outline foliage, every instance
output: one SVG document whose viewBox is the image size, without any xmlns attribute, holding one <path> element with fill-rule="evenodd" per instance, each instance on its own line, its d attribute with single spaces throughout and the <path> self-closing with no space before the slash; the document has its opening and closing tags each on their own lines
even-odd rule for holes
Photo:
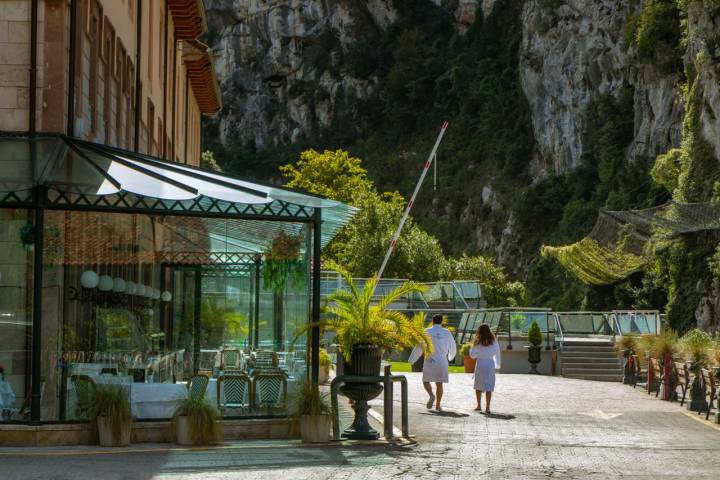
<svg viewBox="0 0 720 480">
<path fill-rule="evenodd" d="M 97 421 L 98 417 L 104 417 L 110 430 L 113 439 L 115 443 L 119 443 L 123 430 L 132 423 L 132 414 L 130 402 L 128 398 L 129 392 L 121 385 L 112 385 L 92 384 L 88 400 L 87 411 L 87 415 L 91 422 L 97 426 Z"/>
<path fill-rule="evenodd" d="M 392 367 L 391 371 L 395 374 L 395 373 L 412 372 L 412 366 L 408 362 L 390 361 Z M 449 373 L 453 374 L 456 373 L 464 373 L 464 367 L 460 366 L 450 365 L 449 368 Z"/>
<path fill-rule="evenodd" d="M 488 257 L 478 256 L 471 257 L 463 254 L 460 258 L 445 258 L 440 274 L 440 280 L 478 280 L 484 287 L 484 295 L 489 307 L 515 306 L 523 304 L 525 294 L 525 289 L 523 284 L 519 282 L 513 282 L 509 280 L 503 268 L 496 266 L 494 261 Z"/>
<path fill-rule="evenodd" d="M 173 430 L 176 430 L 178 417 L 183 416 L 187 416 L 188 427 L 188 431 L 191 442 L 196 445 L 210 445 L 218 443 L 221 437 L 221 430 L 218 423 L 219 415 L 217 409 L 202 396 L 189 395 L 188 397 L 178 401 L 177 406 L 173 420 Z"/>
<path fill-rule="evenodd" d="M 222 172 L 222 169 L 215 159 L 212 151 L 206 150 L 201 153 L 200 163 L 200 167 L 205 169 L 214 171 L 218 172 Z"/>
<path fill-rule="evenodd" d="M 422 286 L 413 282 L 406 282 L 385 295 L 376 303 L 372 302 L 376 284 L 375 278 L 366 281 L 362 291 L 355 285 L 348 271 L 336 264 L 330 263 L 329 268 L 337 271 L 348 286 L 347 290 L 340 289 L 327 296 L 328 305 L 323 310 L 331 317 L 326 320 L 306 324 L 296 332 L 295 338 L 315 327 L 336 331 L 338 344 L 346 360 L 350 360 L 354 345 L 366 344 L 376 345 L 384 349 L 401 349 L 420 345 L 425 353 L 432 352 L 432 342 L 424 327 L 424 313 L 420 312 L 410 318 L 398 311 L 387 309 L 392 303 L 413 293 L 422 291 Z"/>
<path fill-rule="evenodd" d="M 473 342 L 466 342 L 461 345 L 459 349 L 459 352 L 461 356 L 465 357 L 469 356 L 469 353 L 473 346 Z"/>
<path fill-rule="evenodd" d="M 624 357 L 627 351 L 636 352 L 638 347 L 639 339 L 637 336 L 629 335 L 621 335 L 615 342 L 614 347 L 616 352 L 620 357 Z"/>
<path fill-rule="evenodd" d="M 202 299 L 201 308 L 201 317 L 203 320 L 201 323 L 202 339 L 203 345 L 215 345 L 217 346 L 234 342 L 239 342 L 243 339 L 247 338 L 249 331 L 249 320 L 246 314 L 238 312 L 239 307 L 237 303 L 230 298 L 204 295 Z"/>
<path fill-rule="evenodd" d="M 304 415 L 319 415 L 331 413 L 331 407 L 327 393 L 320 392 L 317 386 L 313 385 L 311 381 L 303 380 L 296 388 L 290 398 L 290 410 L 293 416 L 298 418 Z"/>
<path fill-rule="evenodd" d="M 542 344 L 543 339 L 541 331 L 539 326 L 537 322 L 533 321 L 529 328 L 527 337 L 530 344 L 534 346 L 538 346 Z"/>
<path fill-rule="evenodd" d="M 653 335 L 647 336 L 650 343 L 647 350 L 653 358 L 662 359 L 667 355 L 670 355 L 673 359 L 677 357 L 680 350 L 680 345 L 677 333 L 671 329 L 667 329 L 662 331 L 659 335 Z"/>
<path fill-rule="evenodd" d="M 356 157 L 352 157 L 347 151 L 338 149 L 334 151 L 326 150 L 322 153 L 310 149 L 302 152 L 296 164 L 288 164 L 280 167 L 280 171 L 286 180 L 285 186 L 294 189 L 298 189 L 353 205 L 357 204 L 365 195 L 376 191 L 372 181 L 368 179 L 367 172 L 362 166 L 362 160 Z"/>
<path fill-rule="evenodd" d="M 307 273 L 307 264 L 300 257 L 300 248 L 304 240 L 302 234 L 295 237 L 282 231 L 280 231 L 273 240 L 271 244 L 264 253 L 264 260 L 262 266 L 263 284 L 277 292 L 283 292 L 289 279 L 296 289 L 301 289 L 305 284 Z"/>
<path fill-rule="evenodd" d="M 325 349 L 321 348 L 319 352 L 319 365 L 323 368 L 329 368 L 332 362 L 332 360 L 329 354 Z"/>
<path fill-rule="evenodd" d="M 707 332 L 695 328 L 688 331 L 680 338 L 680 344 L 682 352 L 686 355 L 693 365 L 693 370 L 699 370 L 699 368 L 707 365 L 710 359 L 708 355 L 713 344 L 713 340 Z"/>
<path fill-rule="evenodd" d="M 675 192 L 678 186 L 679 177 L 681 172 L 683 152 L 681 149 L 674 148 L 663 154 L 659 155 L 656 159 L 655 163 L 650 173 L 655 183 L 663 187 L 671 194 Z"/>
<path fill-rule="evenodd" d="M 661 71 L 669 73 L 680 70 L 682 63 L 682 51 L 681 44 L 682 34 L 680 22 L 680 11 L 677 0 L 645 0 L 635 24 L 636 28 L 634 39 L 637 47 L 638 56 L 641 61 L 655 64 Z"/>
</svg>

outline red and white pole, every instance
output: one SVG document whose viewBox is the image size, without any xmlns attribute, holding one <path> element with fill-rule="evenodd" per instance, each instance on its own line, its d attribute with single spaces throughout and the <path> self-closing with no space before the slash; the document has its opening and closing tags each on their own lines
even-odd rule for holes
<svg viewBox="0 0 720 480">
<path fill-rule="evenodd" d="M 379 282 L 390 258 L 396 246 L 405 223 L 415 202 L 417 196 L 426 176 L 436 157 L 436 153 L 448 126 L 447 120 L 442 126 L 433 148 L 429 156 L 424 165 L 421 175 L 409 202 L 407 204 L 405 210 L 398 226 L 393 236 L 388 250 L 376 276 L 376 282 Z"/>
</svg>

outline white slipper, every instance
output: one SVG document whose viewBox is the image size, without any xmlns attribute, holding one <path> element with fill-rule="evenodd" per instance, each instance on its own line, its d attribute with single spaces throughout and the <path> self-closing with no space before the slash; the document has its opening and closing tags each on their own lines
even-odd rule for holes
<svg viewBox="0 0 720 480">
<path fill-rule="evenodd" d="M 435 401 L 435 395 L 431 394 L 429 399 L 426 405 L 427 409 L 432 409 L 433 405 Z"/>
</svg>

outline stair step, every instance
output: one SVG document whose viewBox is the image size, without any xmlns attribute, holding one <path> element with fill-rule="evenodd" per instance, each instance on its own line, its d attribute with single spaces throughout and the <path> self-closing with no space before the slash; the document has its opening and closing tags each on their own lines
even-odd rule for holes
<svg viewBox="0 0 720 480">
<path fill-rule="evenodd" d="M 567 375 L 592 375 L 605 374 L 622 375 L 623 373 L 622 369 L 606 369 L 587 369 L 583 368 L 563 367 L 562 372 Z"/>
<path fill-rule="evenodd" d="M 596 352 L 564 352 L 560 355 L 562 359 L 563 358 L 581 358 L 604 359 L 618 361 L 618 357 L 612 354 L 600 354 Z"/>
<path fill-rule="evenodd" d="M 607 370 L 622 371 L 622 366 L 618 364 L 606 363 L 574 363 L 562 362 L 562 369 L 569 368 L 576 369 L 599 370 L 605 369 Z"/>
<path fill-rule="evenodd" d="M 578 350 L 591 351 L 603 351 L 614 352 L 614 346 L 610 345 L 606 346 L 594 345 L 571 345 L 563 344 L 563 351 L 574 351 Z"/>
<path fill-rule="evenodd" d="M 622 381 L 623 375 L 621 374 L 591 374 L 584 373 L 580 374 L 566 374 L 565 377 L 567 378 L 576 379 L 597 381 L 614 382 L 618 382 Z"/>
</svg>

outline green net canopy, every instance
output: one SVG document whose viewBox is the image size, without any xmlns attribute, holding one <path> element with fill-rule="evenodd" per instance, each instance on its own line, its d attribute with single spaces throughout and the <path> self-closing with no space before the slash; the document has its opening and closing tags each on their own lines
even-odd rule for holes
<svg viewBox="0 0 720 480">
<path fill-rule="evenodd" d="M 555 258 L 562 266 L 586 284 L 595 285 L 603 285 L 615 283 L 627 277 L 641 268 L 651 260 L 655 251 L 662 249 L 665 243 L 681 235 L 720 229 L 720 204 L 710 203 L 697 203 L 685 204 L 672 201 L 663 205 L 646 209 L 622 211 L 601 210 L 592 231 L 584 238 L 574 244 L 563 246 L 543 246 L 541 252 L 543 256 Z"/>
</svg>

